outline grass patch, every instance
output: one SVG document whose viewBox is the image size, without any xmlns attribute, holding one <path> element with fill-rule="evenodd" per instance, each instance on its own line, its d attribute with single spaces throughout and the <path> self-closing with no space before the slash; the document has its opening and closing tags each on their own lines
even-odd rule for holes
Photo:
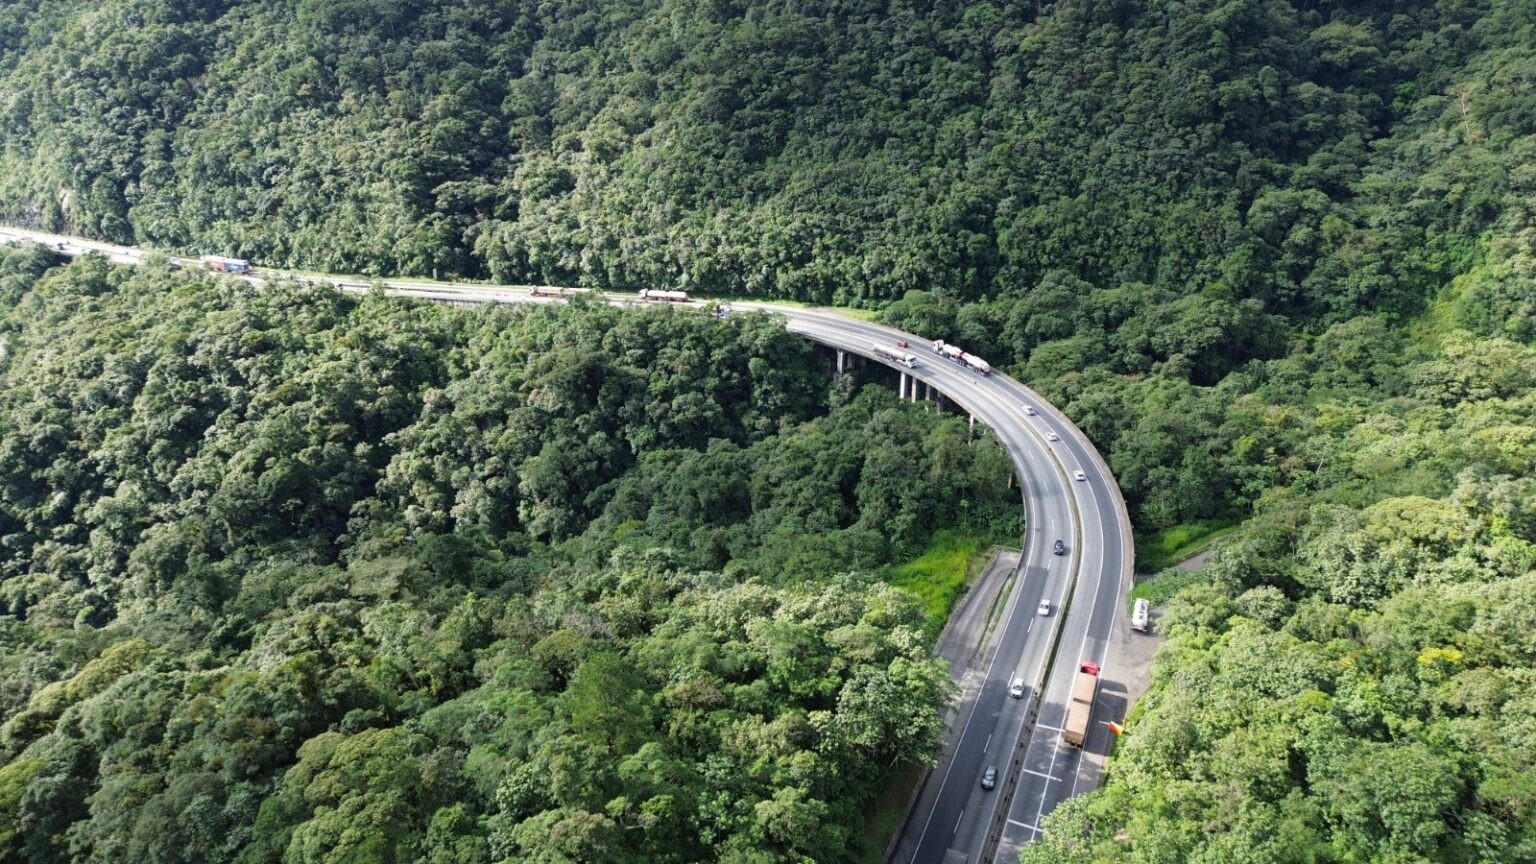
<svg viewBox="0 0 1536 864">
<path fill-rule="evenodd" d="M 944 530 L 936 533 L 927 550 L 917 559 L 890 569 L 887 581 L 914 594 L 919 598 L 930 633 L 937 634 L 943 627 L 956 600 L 966 584 L 974 560 L 987 545 L 980 534 Z"/>
<path fill-rule="evenodd" d="M 1128 609 L 1133 609 L 1136 599 L 1146 599 L 1151 607 L 1155 608 L 1163 605 L 1183 588 L 1201 580 L 1202 575 L 1201 571 L 1190 571 L 1168 570 L 1154 576 L 1145 578 L 1134 585 L 1128 599 Z"/>
<path fill-rule="evenodd" d="M 1224 520 L 1207 520 L 1180 524 L 1152 534 L 1138 534 L 1135 539 L 1137 569 L 1143 572 L 1155 573 L 1173 565 L 1203 550 L 1213 542 L 1235 531 L 1241 523 Z"/>
<path fill-rule="evenodd" d="M 865 815 L 865 836 L 867 843 L 862 860 L 863 864 L 882 864 L 886 846 L 900 826 L 910 799 L 925 775 L 925 766 L 909 764 L 900 769 L 884 787 L 883 793 L 869 805 Z"/>
</svg>

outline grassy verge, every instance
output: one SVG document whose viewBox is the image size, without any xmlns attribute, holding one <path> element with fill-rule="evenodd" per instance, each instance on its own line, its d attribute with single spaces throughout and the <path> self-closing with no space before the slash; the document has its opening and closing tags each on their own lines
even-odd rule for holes
<svg viewBox="0 0 1536 864">
<path fill-rule="evenodd" d="M 1156 573 L 1202 551 L 1215 541 L 1235 531 L 1241 523 L 1221 520 L 1209 520 L 1176 525 L 1152 534 L 1138 534 L 1135 539 L 1137 569 L 1142 572 Z"/>
<path fill-rule="evenodd" d="M 1133 608 L 1136 599 L 1146 599 L 1153 608 L 1161 606 L 1181 589 L 1200 580 L 1202 576 L 1201 571 L 1186 571 L 1168 570 L 1156 576 L 1143 579 L 1134 585 L 1128 598 L 1128 608 Z"/>
<path fill-rule="evenodd" d="M 880 864 L 883 860 L 886 846 L 900 825 L 913 792 L 924 777 L 925 767 L 918 765 L 908 765 L 900 770 L 884 787 L 882 794 L 870 804 L 865 816 L 865 837 L 867 842 L 862 864 Z"/>
<path fill-rule="evenodd" d="M 947 621 L 955 603 L 973 575 L 986 563 L 995 544 L 986 532 L 945 530 L 937 532 L 923 555 L 907 563 L 890 568 L 886 581 L 917 595 L 922 602 L 927 630 L 934 639 Z M 884 784 L 882 795 L 870 804 L 865 815 L 865 835 L 868 842 L 863 860 L 864 864 L 878 864 L 883 858 L 885 847 L 899 827 L 911 797 L 925 775 L 924 766 L 910 765 L 902 768 Z"/>
<path fill-rule="evenodd" d="M 943 627 L 956 600 L 966 584 L 974 563 L 989 546 L 980 534 L 946 530 L 937 532 L 927 550 L 913 561 L 891 568 L 887 581 L 919 596 L 930 633 L 937 634 Z"/>
</svg>

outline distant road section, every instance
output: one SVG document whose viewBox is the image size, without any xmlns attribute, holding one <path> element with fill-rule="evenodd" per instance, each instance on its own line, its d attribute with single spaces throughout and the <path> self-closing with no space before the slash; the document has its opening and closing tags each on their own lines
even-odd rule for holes
<svg viewBox="0 0 1536 864">
<path fill-rule="evenodd" d="M 1133 564 L 1130 525 L 1123 497 L 1103 458 L 1074 423 L 1024 385 L 996 371 L 986 375 L 948 359 L 921 337 L 826 310 L 770 303 L 732 301 L 733 309 L 767 311 L 784 317 L 787 329 L 821 344 L 892 366 L 917 386 L 930 387 L 992 429 L 1011 456 L 1020 482 L 1027 528 L 1017 575 L 976 675 L 970 675 L 950 718 L 950 736 L 893 846 L 891 861 L 943 864 L 992 860 L 1000 848 L 1008 856 L 1040 835 L 1039 823 L 1060 801 L 1099 783 L 1111 736 L 1103 721 L 1122 719 L 1126 701 L 1106 650 L 1130 584 Z M 359 293 L 381 284 L 389 295 L 460 304 L 564 302 L 556 292 L 535 292 L 531 286 L 464 286 L 451 283 L 319 276 L 261 269 L 246 280 L 297 279 Z M 1087 660 L 1101 664 L 1101 684 L 1085 746 L 1080 750 L 1061 741 L 1061 731 L 1078 666 Z M 150 252 L 78 238 L 0 226 L 0 242 L 31 241 L 70 257 L 94 251 L 117 263 L 143 264 Z M 915 361 L 910 367 L 889 358 L 900 341 Z M 636 294 L 602 294 L 614 304 L 644 303 Z M 982 778 L 990 766 L 999 772 L 993 788 L 983 788 Z M 173 264 L 198 269 L 198 259 L 170 257 Z M 1057 539 L 1066 547 L 1062 555 L 1052 552 Z"/>
</svg>

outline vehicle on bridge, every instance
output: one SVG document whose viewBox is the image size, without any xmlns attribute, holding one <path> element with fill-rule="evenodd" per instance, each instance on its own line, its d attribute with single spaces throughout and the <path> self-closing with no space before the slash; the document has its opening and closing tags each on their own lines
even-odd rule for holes
<svg viewBox="0 0 1536 864">
<path fill-rule="evenodd" d="M 216 272 L 228 273 L 242 275 L 251 273 L 253 269 L 247 260 L 211 255 L 204 255 L 199 260 L 202 266 L 206 269 Z"/>
<path fill-rule="evenodd" d="M 883 360 L 910 368 L 915 368 L 917 364 L 917 359 L 915 354 L 890 348 L 878 343 L 872 343 L 872 349 L 875 356 Z"/>
<path fill-rule="evenodd" d="M 688 292 L 652 289 L 642 289 L 637 292 L 641 300 L 660 302 L 687 302 L 689 298 Z"/>
<path fill-rule="evenodd" d="M 533 297 L 568 297 L 593 293 L 593 289 L 587 288 L 551 286 L 530 286 L 528 293 Z"/>
<path fill-rule="evenodd" d="M 974 355 L 967 353 L 961 353 L 961 362 L 969 368 L 984 376 L 990 375 L 992 368 L 988 362 Z"/>
<path fill-rule="evenodd" d="M 1092 710 L 1096 697 L 1099 678 L 1100 667 L 1097 663 L 1086 662 L 1081 664 L 1077 680 L 1074 686 L 1072 698 L 1062 735 L 1064 742 L 1071 746 L 1082 748 L 1090 725 Z"/>
<path fill-rule="evenodd" d="M 973 370 L 984 376 L 990 375 L 992 368 L 988 362 L 977 356 L 966 352 L 957 346 L 948 344 L 941 340 L 936 340 L 933 344 L 933 350 L 943 357 Z"/>
</svg>

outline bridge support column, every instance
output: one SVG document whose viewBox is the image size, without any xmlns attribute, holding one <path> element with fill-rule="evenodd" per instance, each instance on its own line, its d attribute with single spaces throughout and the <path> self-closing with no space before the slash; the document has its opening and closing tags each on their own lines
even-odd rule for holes
<svg viewBox="0 0 1536 864">
<path fill-rule="evenodd" d="M 844 374 L 845 364 L 845 351 L 839 348 L 836 352 L 836 377 L 840 377 Z"/>
<path fill-rule="evenodd" d="M 898 389 L 899 399 L 905 402 L 906 396 L 907 380 L 908 376 L 904 373 L 899 373 Z"/>
</svg>

